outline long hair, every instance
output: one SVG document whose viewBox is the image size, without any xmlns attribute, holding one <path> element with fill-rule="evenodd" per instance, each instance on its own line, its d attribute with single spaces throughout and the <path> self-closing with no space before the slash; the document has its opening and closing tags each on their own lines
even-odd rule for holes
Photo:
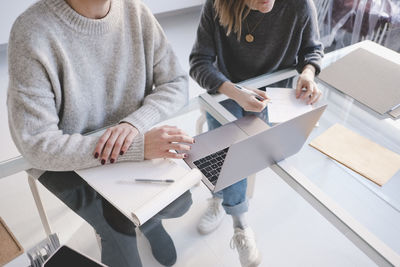
<svg viewBox="0 0 400 267">
<path fill-rule="evenodd" d="M 232 33 L 237 34 L 237 40 L 240 41 L 240 37 L 242 33 L 242 21 L 246 18 L 250 11 L 246 4 L 246 0 L 214 0 L 214 7 L 216 11 L 216 18 L 219 17 L 219 21 L 220 25 L 226 28 L 226 35 L 228 36 Z"/>
</svg>

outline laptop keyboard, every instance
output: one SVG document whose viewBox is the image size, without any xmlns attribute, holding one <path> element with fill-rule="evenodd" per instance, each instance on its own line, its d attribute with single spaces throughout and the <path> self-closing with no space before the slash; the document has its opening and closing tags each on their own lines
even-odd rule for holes
<svg viewBox="0 0 400 267">
<path fill-rule="evenodd" d="M 193 162 L 196 166 L 213 185 L 215 185 L 219 176 L 222 166 L 229 148 L 229 147 L 209 155 Z"/>
</svg>

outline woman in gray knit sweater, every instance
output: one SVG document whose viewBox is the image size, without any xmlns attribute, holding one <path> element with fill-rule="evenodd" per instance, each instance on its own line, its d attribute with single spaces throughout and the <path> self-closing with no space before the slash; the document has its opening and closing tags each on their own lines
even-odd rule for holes
<svg viewBox="0 0 400 267">
<path fill-rule="evenodd" d="M 78 176 L 74 170 L 122 161 L 137 161 L 156 158 L 182 158 L 186 155 L 173 153 L 169 150 L 188 150 L 193 139 L 177 128 L 166 126 L 149 130 L 154 124 L 177 111 L 186 104 L 188 96 L 188 80 L 166 39 L 162 29 L 150 12 L 139 0 L 41 0 L 32 6 L 19 17 L 13 26 L 9 42 L 9 85 L 7 102 L 8 106 L 10 131 L 17 148 L 33 167 L 27 172 L 39 181 L 73 210 L 94 227 L 102 241 L 102 261 L 110 266 L 141 266 L 136 244 L 135 226 Z M 187 192 L 177 200 L 147 222 L 140 229 L 149 240 L 155 257 L 161 264 L 171 266 L 176 260 L 176 253 L 172 240 L 162 227 L 161 219 L 182 216 L 191 205 L 191 192 Z M 84 134 L 102 128 L 108 128 L 101 137 Z"/>
<path fill-rule="evenodd" d="M 190 75 L 204 88 L 211 94 L 224 93 L 229 99 L 220 103 L 238 118 L 255 111 L 258 116 L 266 120 L 266 116 L 268 96 L 264 91 L 248 88 L 266 100 L 260 101 L 254 96 L 236 88 L 234 83 L 239 82 L 263 74 L 286 68 L 295 67 L 300 74 L 296 89 L 296 95 L 309 103 L 314 103 L 320 98 L 321 94 L 314 82 L 314 76 L 320 72 L 320 62 L 323 55 L 323 48 L 319 38 L 315 8 L 312 0 L 207 0 L 203 9 L 195 43 L 190 56 Z M 245 179 L 213 195 L 207 210 L 199 222 L 198 229 L 200 233 L 206 234 L 215 230 L 220 224 L 223 218 L 224 210 L 233 217 L 234 235 L 232 241 L 237 248 L 242 266 L 257 266 L 261 261 L 261 256 L 256 246 L 254 235 L 246 220 L 245 214 L 249 208 L 246 196 L 247 181 Z M 207 118 L 210 130 L 220 126 L 218 122 L 207 114 Z M 275 86 L 287 87 L 289 83 L 285 81 Z"/>
</svg>

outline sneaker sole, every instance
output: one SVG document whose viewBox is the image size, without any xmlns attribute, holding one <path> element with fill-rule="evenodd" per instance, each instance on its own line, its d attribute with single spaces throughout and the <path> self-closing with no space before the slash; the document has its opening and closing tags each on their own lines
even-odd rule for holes
<svg viewBox="0 0 400 267">
<path fill-rule="evenodd" d="M 218 229 L 220 225 L 221 225 L 223 220 L 224 220 L 225 216 L 224 216 L 216 226 L 216 227 L 213 228 L 208 230 L 204 230 L 198 227 L 197 228 L 198 233 L 200 233 L 202 235 L 206 235 L 211 233 Z"/>
<path fill-rule="evenodd" d="M 248 265 L 244 266 L 247 267 L 257 267 L 261 264 L 262 260 L 262 255 L 259 251 L 258 254 L 258 256 L 256 260 Z"/>
</svg>

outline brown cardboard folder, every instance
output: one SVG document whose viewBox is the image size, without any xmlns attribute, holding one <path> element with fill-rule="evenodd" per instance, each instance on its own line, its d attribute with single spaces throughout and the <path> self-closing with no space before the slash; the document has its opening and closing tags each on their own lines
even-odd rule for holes
<svg viewBox="0 0 400 267">
<path fill-rule="evenodd" d="M 2 266 L 9 262 L 23 253 L 23 249 L 15 237 L 0 216 L 0 266 Z"/>
<path fill-rule="evenodd" d="M 400 155 L 386 148 L 381 146 L 362 136 L 350 130 L 339 124 L 335 124 L 311 142 L 310 145 L 328 156 L 381 186 L 387 182 L 400 168 Z"/>
</svg>

